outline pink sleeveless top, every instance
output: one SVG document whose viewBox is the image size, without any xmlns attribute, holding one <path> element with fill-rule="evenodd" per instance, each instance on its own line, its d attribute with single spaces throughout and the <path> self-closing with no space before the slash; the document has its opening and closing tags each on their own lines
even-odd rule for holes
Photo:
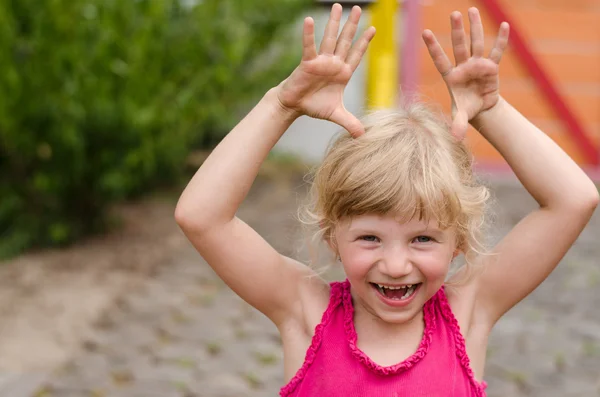
<svg viewBox="0 0 600 397">
<path fill-rule="evenodd" d="M 351 397 L 358 396 L 401 397 L 485 397 L 486 382 L 479 383 L 475 380 L 466 351 L 464 339 L 449 305 L 443 287 L 424 305 L 424 315 L 425 331 L 419 347 L 414 354 L 399 364 L 386 367 L 379 366 L 357 347 L 357 337 L 353 320 L 354 311 L 350 290 L 350 283 L 347 281 L 331 283 L 331 295 L 328 307 L 316 329 L 304 363 L 297 373 L 280 392 L 280 397 L 337 396 Z"/>
</svg>

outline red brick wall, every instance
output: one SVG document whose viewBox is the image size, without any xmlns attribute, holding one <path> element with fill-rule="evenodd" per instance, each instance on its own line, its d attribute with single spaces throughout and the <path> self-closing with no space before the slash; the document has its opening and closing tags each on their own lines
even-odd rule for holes
<svg viewBox="0 0 600 397">
<path fill-rule="evenodd" d="M 564 100 L 598 148 L 600 143 L 600 0 L 498 0 L 513 23 L 513 29 L 518 29 L 532 52 L 555 85 Z M 526 116 L 547 133 L 581 164 L 585 164 L 585 160 L 575 142 L 551 107 L 549 102 L 541 95 L 534 81 L 522 66 L 514 51 L 509 48 L 501 63 L 501 94 Z M 452 10 L 460 10 L 466 18 L 467 7 L 477 6 L 481 11 L 486 31 L 487 51 L 491 47 L 498 27 L 491 19 L 481 1 L 469 0 L 422 0 L 422 26 L 433 30 L 450 56 L 449 15 Z M 423 45 L 420 54 L 420 85 L 425 96 L 443 104 L 445 109 L 449 110 L 448 94 Z M 473 150 L 480 163 L 502 164 L 503 160 L 495 150 L 474 131 L 469 131 L 468 139 Z"/>
</svg>

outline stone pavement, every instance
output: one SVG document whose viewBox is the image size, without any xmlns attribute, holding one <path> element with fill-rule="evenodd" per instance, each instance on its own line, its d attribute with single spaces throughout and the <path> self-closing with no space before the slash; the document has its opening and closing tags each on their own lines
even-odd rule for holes
<svg viewBox="0 0 600 397">
<path fill-rule="evenodd" d="M 188 246 L 143 285 L 118 301 L 115 307 L 102 318 L 78 355 L 67 365 L 54 371 L 40 381 L 29 383 L 37 385 L 36 392 L 10 393 L 0 387 L 0 397 L 191 397 L 276 396 L 283 382 L 282 355 L 277 330 L 267 319 L 236 296 L 220 281 L 192 248 Z M 600 255 L 600 217 L 597 212 L 594 219 L 558 269 L 539 289 L 500 321 L 491 337 L 486 377 L 489 397 L 543 396 L 548 397 L 600 396 Z M 297 255 L 295 242 L 301 235 L 293 218 L 297 195 L 303 192 L 268 185 L 258 187 L 245 203 L 239 214 L 278 249 L 288 255 Z M 501 234 L 533 206 L 523 190 L 508 184 L 495 189 L 501 211 L 495 231 Z"/>
<path fill-rule="evenodd" d="M 0 373 L 0 396 L 5 397 L 28 397 L 34 395 L 40 386 L 44 384 L 47 374 L 43 372 L 37 373 L 29 373 L 25 374 L 19 373 Z"/>
</svg>

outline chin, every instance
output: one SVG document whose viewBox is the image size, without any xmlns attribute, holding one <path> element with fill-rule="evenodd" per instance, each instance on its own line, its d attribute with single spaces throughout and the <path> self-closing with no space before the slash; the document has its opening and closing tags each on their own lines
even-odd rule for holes
<svg viewBox="0 0 600 397">
<path fill-rule="evenodd" d="M 409 322 L 421 313 L 424 307 L 426 301 L 422 299 L 422 296 L 416 296 L 409 306 L 400 308 L 394 307 L 387 307 L 380 302 L 375 302 L 373 307 L 379 318 L 388 323 L 399 324 Z"/>
<path fill-rule="evenodd" d="M 422 310 L 423 306 L 422 305 L 410 310 L 396 311 L 377 311 L 377 317 L 387 324 L 402 324 L 411 322 Z"/>
</svg>

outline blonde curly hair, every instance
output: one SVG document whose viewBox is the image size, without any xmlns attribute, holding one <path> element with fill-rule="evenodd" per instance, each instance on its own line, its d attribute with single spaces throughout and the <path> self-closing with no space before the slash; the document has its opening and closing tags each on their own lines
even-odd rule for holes
<svg viewBox="0 0 600 397">
<path fill-rule="evenodd" d="M 489 190 L 477 181 L 472 170 L 472 157 L 464 142 L 458 140 L 450 134 L 448 123 L 423 103 L 415 102 L 397 109 L 374 111 L 362 119 L 366 134 L 354 139 L 345 131 L 341 132 L 329 147 L 324 159 L 312 176 L 310 202 L 303 210 L 302 222 L 317 229 L 313 237 L 317 240 L 327 241 L 335 247 L 335 226 L 341 220 L 364 214 L 394 215 L 405 221 L 416 219 L 427 221 L 436 220 L 442 228 L 454 227 L 456 231 L 457 249 L 464 253 L 466 265 L 470 264 L 476 254 L 482 252 L 481 236 L 486 204 L 489 197 Z"/>
</svg>

